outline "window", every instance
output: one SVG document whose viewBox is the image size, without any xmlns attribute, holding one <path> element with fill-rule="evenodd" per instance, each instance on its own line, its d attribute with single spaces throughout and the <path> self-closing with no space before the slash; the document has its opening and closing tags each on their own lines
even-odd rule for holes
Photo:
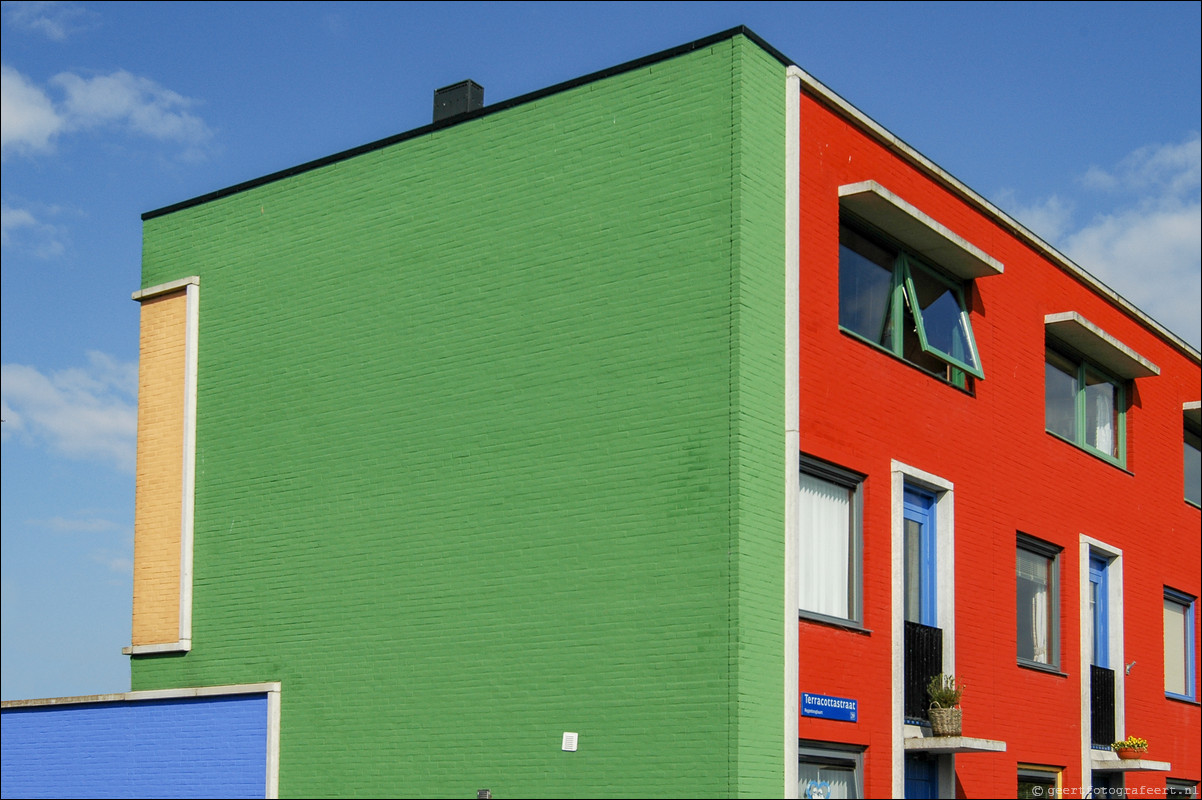
<svg viewBox="0 0 1202 800">
<path fill-rule="evenodd" d="M 1057 798 L 1061 783 L 1061 768 L 1027 764 L 1019 764 L 1016 797 L 1021 799 L 1026 798 Z"/>
<path fill-rule="evenodd" d="M 1194 650 L 1194 597 L 1166 587 L 1164 591 L 1164 633 L 1165 689 L 1166 695 L 1191 700 L 1195 699 Z"/>
<path fill-rule="evenodd" d="M 855 622 L 861 622 L 861 531 L 862 501 L 860 488 L 862 476 L 802 455 L 801 462 L 799 515 L 800 521 L 799 571 L 800 611 L 804 614 Z"/>
<path fill-rule="evenodd" d="M 1166 781 L 1166 796 L 1189 797 L 1198 797 L 1198 785 L 1196 781 L 1168 778 Z"/>
<path fill-rule="evenodd" d="M 1054 668 L 1059 667 L 1059 572 L 1058 568 L 1059 548 L 1020 533 L 1017 541 L 1016 578 L 1017 655 L 1019 663 Z"/>
<path fill-rule="evenodd" d="M 962 283 L 920 260 L 883 235 L 870 232 L 868 228 L 846 223 L 840 225 L 840 265 L 839 320 L 842 328 L 930 372 L 963 387 L 967 384 L 966 375 L 983 377 Z"/>
<path fill-rule="evenodd" d="M 1184 427 L 1184 496 L 1187 501 L 1196 506 L 1202 506 L 1202 437 L 1198 426 L 1186 419 Z"/>
<path fill-rule="evenodd" d="M 861 749 L 843 745 L 836 745 L 820 742 L 800 742 L 799 747 L 799 775 L 798 796 L 802 798 L 863 798 L 862 762 L 863 756 Z"/>
<path fill-rule="evenodd" d="M 903 507 L 904 527 L 903 555 L 904 571 L 904 620 L 938 628 L 936 538 L 934 507 L 935 499 L 932 494 L 907 487 L 905 491 Z"/>
<path fill-rule="evenodd" d="M 1045 423 L 1048 431 L 1089 451 L 1121 466 L 1125 460 L 1125 418 L 1126 396 L 1125 383 L 1111 377 L 1089 363 L 1050 349 L 1046 351 L 1045 374 Z"/>
</svg>

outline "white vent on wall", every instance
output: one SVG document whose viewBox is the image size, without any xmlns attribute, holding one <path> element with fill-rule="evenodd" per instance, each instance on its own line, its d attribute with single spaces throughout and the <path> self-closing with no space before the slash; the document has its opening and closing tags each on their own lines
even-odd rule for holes
<svg viewBox="0 0 1202 800">
<path fill-rule="evenodd" d="M 578 733 L 574 732 L 564 732 L 562 740 L 562 750 L 565 751 L 573 752 L 577 751 Z"/>
</svg>

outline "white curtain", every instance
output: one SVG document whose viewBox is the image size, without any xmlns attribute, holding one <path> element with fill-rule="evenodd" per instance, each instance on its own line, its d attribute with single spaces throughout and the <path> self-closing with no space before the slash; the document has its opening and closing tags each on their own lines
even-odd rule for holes
<svg viewBox="0 0 1202 800">
<path fill-rule="evenodd" d="M 799 766 L 799 796 L 803 798 L 855 798 L 854 768 L 822 764 L 807 763 L 803 761 Z"/>
<path fill-rule="evenodd" d="M 1087 434 L 1094 440 L 1089 443 L 1107 454 L 1116 455 L 1114 432 L 1115 389 L 1111 384 L 1103 382 L 1087 385 L 1086 395 L 1088 424 Z"/>
<path fill-rule="evenodd" d="M 1041 663 L 1050 663 L 1048 619 L 1048 594 L 1046 584 L 1038 590 L 1032 599 L 1032 613 L 1034 648 L 1034 660 Z"/>
<path fill-rule="evenodd" d="M 1031 552 L 1020 547 L 1017 552 L 1017 571 L 1019 596 L 1029 607 L 1026 613 L 1030 614 L 1031 657 L 1034 661 L 1047 664 L 1051 662 L 1049 596 L 1051 561 L 1045 556 Z M 1024 613 L 1020 604 L 1018 613 Z"/>
<path fill-rule="evenodd" d="M 1176 695 L 1185 696 L 1189 694 L 1187 683 L 1187 656 L 1186 643 L 1189 639 L 1189 630 L 1187 608 L 1184 604 L 1165 598 L 1164 603 L 1164 651 L 1165 673 L 1165 691 Z"/>
<path fill-rule="evenodd" d="M 802 472 L 800 483 L 800 537 L 799 560 L 800 606 L 803 610 L 846 619 L 849 615 L 850 513 L 850 493 L 848 489 Z"/>
</svg>

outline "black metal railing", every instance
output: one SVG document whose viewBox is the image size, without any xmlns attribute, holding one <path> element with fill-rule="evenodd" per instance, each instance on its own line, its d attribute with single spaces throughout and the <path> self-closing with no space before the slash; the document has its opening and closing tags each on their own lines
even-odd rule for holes
<svg viewBox="0 0 1202 800">
<path fill-rule="evenodd" d="M 1090 705 L 1091 743 L 1095 745 L 1109 746 L 1115 740 L 1115 674 L 1113 670 L 1091 664 L 1091 701 Z"/>
<path fill-rule="evenodd" d="M 926 690 L 931 677 L 942 673 L 942 629 L 906 620 L 904 632 L 904 685 L 905 689 L 904 706 L 904 716 L 908 719 L 926 720 L 929 701 Z"/>
</svg>

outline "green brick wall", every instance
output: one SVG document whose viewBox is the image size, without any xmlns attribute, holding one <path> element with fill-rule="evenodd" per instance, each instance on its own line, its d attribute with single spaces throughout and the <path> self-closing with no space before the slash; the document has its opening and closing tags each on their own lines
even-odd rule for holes
<svg viewBox="0 0 1202 800">
<path fill-rule="evenodd" d="M 201 276 L 193 649 L 188 655 L 135 657 L 133 689 L 282 680 L 281 796 L 470 796 L 485 787 L 497 797 L 779 796 L 783 786 L 783 243 L 784 67 L 739 35 L 708 47 L 151 220 L 144 227 L 143 286 Z M 560 752 L 563 731 L 579 732 L 579 752 Z"/>
</svg>

